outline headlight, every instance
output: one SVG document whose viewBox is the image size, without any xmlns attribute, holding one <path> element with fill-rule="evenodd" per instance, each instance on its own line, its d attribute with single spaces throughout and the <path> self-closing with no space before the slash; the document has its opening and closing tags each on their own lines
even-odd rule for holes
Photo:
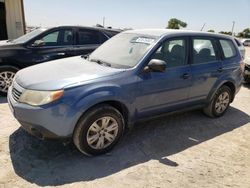
<svg viewBox="0 0 250 188">
<path fill-rule="evenodd" d="M 45 91 L 29 90 L 25 90 L 22 94 L 19 100 L 19 102 L 23 103 L 27 103 L 27 104 L 35 106 L 38 106 L 50 103 L 61 98 L 64 92 L 63 90 L 53 91 Z"/>
</svg>

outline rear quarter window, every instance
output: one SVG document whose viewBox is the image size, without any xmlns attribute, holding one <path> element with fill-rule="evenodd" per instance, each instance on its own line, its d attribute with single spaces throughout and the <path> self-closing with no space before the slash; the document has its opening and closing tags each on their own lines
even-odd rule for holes
<svg viewBox="0 0 250 188">
<path fill-rule="evenodd" d="M 232 41 L 228 40 L 224 40 L 222 39 L 218 41 L 220 42 L 222 49 L 223 53 L 225 58 L 230 58 L 236 56 L 236 50 L 234 45 Z"/>
<path fill-rule="evenodd" d="M 243 45 L 242 44 L 239 40 L 235 39 L 234 39 L 237 44 L 239 47 Z"/>
</svg>

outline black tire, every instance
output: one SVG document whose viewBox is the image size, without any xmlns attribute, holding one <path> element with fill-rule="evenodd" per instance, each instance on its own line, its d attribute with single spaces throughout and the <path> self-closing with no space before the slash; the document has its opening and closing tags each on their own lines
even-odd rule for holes
<svg viewBox="0 0 250 188">
<path fill-rule="evenodd" d="M 203 109 L 203 111 L 207 116 L 215 118 L 213 117 L 220 117 L 224 115 L 224 114 L 227 110 L 232 100 L 233 94 L 231 90 L 228 86 L 222 86 L 222 87 L 218 89 L 213 98 L 210 102 L 208 106 Z M 216 101 L 217 101 L 219 96 L 223 93 L 225 92 L 228 93 L 229 97 L 229 102 L 226 108 L 223 112 L 219 113 L 217 112 L 215 107 Z"/>
<path fill-rule="evenodd" d="M 99 105 L 95 107 L 94 107 L 86 112 L 80 119 L 78 122 L 74 131 L 73 137 L 73 141 L 78 150 L 84 154 L 91 156 L 92 155 L 99 155 L 107 152 L 113 148 L 119 140 L 122 135 L 124 131 L 125 126 L 124 119 L 121 113 L 115 108 L 109 105 Z M 95 149 L 90 146 L 87 141 L 87 135 L 91 125 L 97 120 L 106 116 L 110 117 L 114 119 L 115 119 L 118 125 L 118 130 L 117 135 L 113 141 L 110 145 L 103 149 Z"/>
<path fill-rule="evenodd" d="M 16 73 L 19 69 L 13 66 L 0 66 L 0 76 L 1 74 L 1 73 L 6 72 L 10 72 L 16 74 Z M 6 96 L 7 94 L 8 93 L 3 90 L 4 89 L 0 84 L 0 96 Z M 1 77 L 0 78 L 0 82 L 3 81 L 5 80 Z M 10 86 L 10 83 L 7 84 Z"/>
</svg>

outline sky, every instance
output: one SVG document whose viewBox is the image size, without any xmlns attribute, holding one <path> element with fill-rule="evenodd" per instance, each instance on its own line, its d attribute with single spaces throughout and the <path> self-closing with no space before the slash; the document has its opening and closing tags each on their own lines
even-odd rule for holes
<svg viewBox="0 0 250 188">
<path fill-rule="evenodd" d="M 61 25 L 74 25 L 93 26 L 97 24 L 102 24 L 104 16 L 105 18 L 105 26 L 111 26 L 114 28 L 131 28 L 135 29 L 148 28 L 165 28 L 169 19 L 172 18 L 177 18 L 187 23 L 188 25 L 186 29 L 195 30 L 200 30 L 205 22 L 204 32 L 210 29 L 217 31 L 231 31 L 232 29 L 233 21 L 235 21 L 235 32 L 239 32 L 246 28 L 250 28 L 250 0 L 23 0 L 24 4 L 26 24 L 29 26 L 36 26 L 49 27 Z"/>
</svg>

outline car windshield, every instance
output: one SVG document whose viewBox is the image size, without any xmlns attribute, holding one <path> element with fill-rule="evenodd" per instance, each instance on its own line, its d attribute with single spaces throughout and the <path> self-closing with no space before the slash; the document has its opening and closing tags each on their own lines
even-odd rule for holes
<svg viewBox="0 0 250 188">
<path fill-rule="evenodd" d="M 48 29 L 43 28 L 40 28 L 38 29 L 37 29 L 22 36 L 18 38 L 11 41 L 13 43 L 19 43 L 17 44 L 21 43 L 24 43 L 28 41 L 38 35 Z"/>
<path fill-rule="evenodd" d="M 106 42 L 94 51 L 89 57 L 89 61 L 100 62 L 104 62 L 108 63 L 111 67 L 120 68 L 130 68 L 135 66 L 155 43 L 156 43 L 157 37 L 153 36 L 148 36 L 132 33 L 122 33 L 115 36 Z"/>
</svg>

